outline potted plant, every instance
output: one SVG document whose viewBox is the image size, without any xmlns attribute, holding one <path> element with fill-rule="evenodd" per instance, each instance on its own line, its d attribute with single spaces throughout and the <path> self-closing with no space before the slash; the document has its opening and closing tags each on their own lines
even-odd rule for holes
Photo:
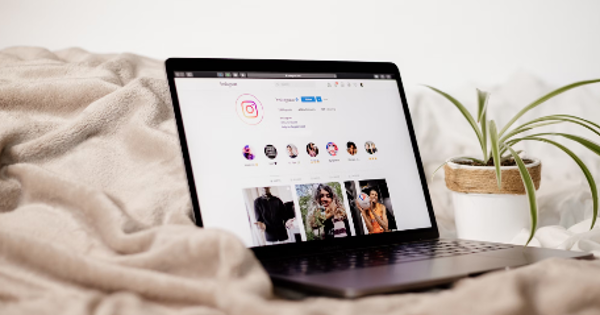
<svg viewBox="0 0 600 315">
<path fill-rule="evenodd" d="M 600 79 L 577 82 L 557 89 L 541 97 L 522 109 L 499 130 L 494 120 L 489 120 L 487 116 L 489 93 L 477 90 L 478 111 L 475 118 L 457 99 L 442 91 L 430 86 L 426 86 L 451 102 L 461 113 L 473 129 L 481 148 L 481 156 L 468 156 L 449 159 L 437 169 L 434 173 L 443 167 L 446 175 L 446 185 L 452 192 L 455 209 L 455 220 L 459 238 L 501 242 L 508 242 L 524 227 L 529 226 L 531 232 L 525 245 L 531 241 L 537 228 L 538 214 L 535 189 L 539 188 L 541 175 L 541 160 L 533 158 L 521 157 L 514 146 L 524 141 L 536 141 L 555 146 L 567 154 L 577 163 L 587 180 L 591 191 L 593 203 L 593 217 L 590 229 L 594 227 L 598 213 L 598 190 L 594 179 L 588 168 L 579 157 L 565 146 L 553 140 L 552 137 L 561 137 L 579 143 L 600 156 L 600 145 L 582 137 L 565 133 L 547 132 L 523 134 L 540 127 L 562 123 L 571 123 L 590 130 L 600 138 L 600 125 L 582 118 L 565 114 L 542 116 L 516 126 L 515 124 L 524 114 L 555 96 L 577 87 L 600 82 Z"/>
</svg>

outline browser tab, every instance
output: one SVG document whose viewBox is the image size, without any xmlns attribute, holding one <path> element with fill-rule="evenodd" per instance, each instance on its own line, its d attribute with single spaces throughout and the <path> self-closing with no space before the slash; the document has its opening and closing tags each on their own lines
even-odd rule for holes
<svg viewBox="0 0 600 315">
<path fill-rule="evenodd" d="M 260 73 L 252 72 L 247 73 L 248 78 L 276 79 L 322 79 L 333 78 L 333 79 L 337 78 L 337 75 L 332 73 L 331 74 L 327 73 L 266 73 L 262 72 Z"/>
</svg>

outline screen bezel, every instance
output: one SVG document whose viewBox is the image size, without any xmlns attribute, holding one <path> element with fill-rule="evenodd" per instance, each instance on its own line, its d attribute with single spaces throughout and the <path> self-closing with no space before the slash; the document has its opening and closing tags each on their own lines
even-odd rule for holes
<svg viewBox="0 0 600 315">
<path fill-rule="evenodd" d="M 166 71 L 179 137 L 189 188 L 195 222 L 197 226 L 203 227 L 201 212 L 188 148 L 186 135 L 178 99 L 174 71 L 221 71 L 287 73 L 392 73 L 397 83 L 415 159 L 417 166 L 431 224 L 431 228 L 424 228 L 398 231 L 380 234 L 355 236 L 333 240 L 326 240 L 255 247 L 250 247 L 259 259 L 279 258 L 287 256 L 302 255 L 309 253 L 329 252 L 349 248 L 369 247 L 375 244 L 383 246 L 401 242 L 407 242 L 438 238 L 439 234 L 431 200 L 408 106 L 399 71 L 396 64 L 385 62 L 326 61 L 284 60 L 219 59 L 209 58 L 170 58 L 165 61 Z"/>
</svg>

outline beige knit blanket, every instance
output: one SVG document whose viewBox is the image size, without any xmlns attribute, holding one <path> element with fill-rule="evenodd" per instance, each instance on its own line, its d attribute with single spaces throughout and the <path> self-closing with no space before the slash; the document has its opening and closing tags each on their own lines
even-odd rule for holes
<svg viewBox="0 0 600 315">
<path fill-rule="evenodd" d="M 378 314 L 590 314 L 600 312 L 600 263 L 553 260 L 514 271 L 496 273 L 460 282 L 452 289 L 435 293 L 387 295 L 351 301 L 312 297 L 295 303 L 274 298 L 268 277 L 251 253 L 233 236 L 221 231 L 196 228 L 190 218 L 191 208 L 168 90 L 162 62 L 130 54 L 102 55 L 74 49 L 51 52 L 44 49 L 18 47 L 0 51 L 0 314 Z"/>
</svg>

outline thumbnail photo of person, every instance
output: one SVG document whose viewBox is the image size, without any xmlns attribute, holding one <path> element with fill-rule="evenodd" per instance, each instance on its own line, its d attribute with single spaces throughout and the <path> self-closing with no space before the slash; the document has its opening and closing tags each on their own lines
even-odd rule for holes
<svg viewBox="0 0 600 315">
<path fill-rule="evenodd" d="M 255 158 L 255 154 L 254 156 L 253 151 L 249 145 L 245 145 L 243 149 L 243 156 L 248 160 L 252 160 Z"/>
<path fill-rule="evenodd" d="M 358 152 L 357 147 L 355 143 L 350 141 L 351 142 L 347 142 L 347 151 L 350 155 L 354 156 Z"/>
<path fill-rule="evenodd" d="M 369 154 L 373 154 L 377 153 L 377 149 L 374 142 L 370 141 L 367 141 L 365 144 L 365 149 Z"/>
<path fill-rule="evenodd" d="M 277 156 L 277 149 L 272 145 L 270 144 L 265 146 L 264 151 L 265 155 L 270 159 L 275 159 Z"/>
<path fill-rule="evenodd" d="M 326 146 L 326 149 L 330 156 L 336 156 L 338 151 L 338 148 L 336 144 L 332 142 L 328 142 Z"/>
<path fill-rule="evenodd" d="M 397 230 L 397 225 L 391 202 L 389 191 L 385 179 L 376 179 L 372 180 L 350 181 L 344 182 L 353 218 L 355 231 L 359 235 L 374 234 L 388 232 Z"/>
<path fill-rule="evenodd" d="M 253 246 L 261 246 L 288 243 L 297 242 L 301 242 L 301 232 L 296 218 L 291 186 L 273 186 L 271 187 L 260 187 L 248 188 L 243 190 L 244 197 L 250 229 L 252 234 L 252 240 Z"/>
<path fill-rule="evenodd" d="M 298 155 L 298 150 L 296 146 L 292 144 L 288 144 L 286 148 L 287 150 L 287 152 L 290 158 L 296 158 Z"/>
<path fill-rule="evenodd" d="M 341 184 L 336 182 L 322 183 L 296 185 L 296 192 L 299 199 L 300 211 L 304 224 L 307 240 L 318 240 L 331 239 L 351 236 L 353 231 L 350 227 L 348 213 L 344 205 Z"/>
<path fill-rule="evenodd" d="M 307 153 L 308 153 L 310 157 L 315 157 L 319 154 L 319 150 L 317 146 L 314 143 L 310 142 L 306 147 Z"/>
</svg>

